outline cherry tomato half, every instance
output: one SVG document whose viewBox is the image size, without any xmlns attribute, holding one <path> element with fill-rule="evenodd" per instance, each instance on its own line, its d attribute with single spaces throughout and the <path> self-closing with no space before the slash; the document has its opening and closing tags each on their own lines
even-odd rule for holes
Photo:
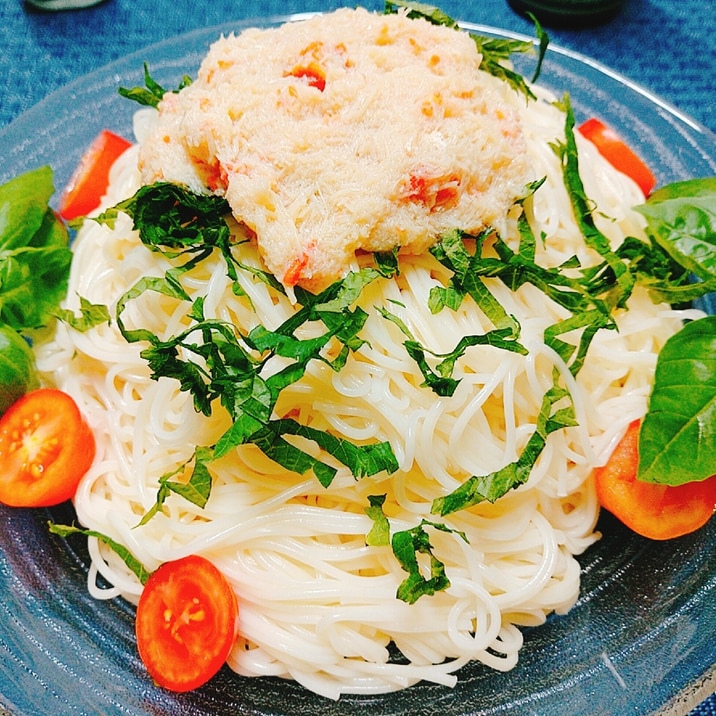
<svg viewBox="0 0 716 716">
<path fill-rule="evenodd" d="M 638 441 L 640 420 L 632 422 L 605 465 L 595 471 L 597 491 L 600 504 L 631 529 L 642 536 L 656 540 L 665 540 L 685 535 L 703 526 L 714 513 L 716 506 L 716 475 L 699 482 L 692 482 L 676 486 L 663 485 L 641 481 L 636 478 L 638 465 Z"/>
<path fill-rule="evenodd" d="M 225 662 L 235 639 L 238 610 L 235 594 L 221 572 L 208 560 L 197 554 L 161 565 L 148 579 L 138 603 L 135 626 L 139 654 L 149 673 L 157 684 L 172 691 L 183 692 L 197 688 L 214 676 Z"/>
<path fill-rule="evenodd" d="M 66 220 L 71 220 L 88 214 L 98 207 L 107 189 L 109 181 L 109 174 L 111 167 L 121 154 L 131 146 L 130 142 L 122 137 L 107 130 L 103 130 L 95 139 L 83 156 L 64 190 L 59 203 L 59 214 Z"/>
<path fill-rule="evenodd" d="M 56 505 L 73 497 L 80 480 L 92 464 L 95 454 L 95 441 L 91 430 L 84 420 L 75 401 L 67 394 L 57 389 L 41 388 L 27 393 L 11 405 L 0 419 L 0 502 L 10 506 L 27 507 L 38 507 Z"/>
<path fill-rule="evenodd" d="M 579 127 L 580 133 L 594 144 L 598 150 L 614 167 L 634 180 L 643 192 L 645 196 L 649 196 L 656 184 L 656 179 L 651 171 L 643 161 L 621 138 L 615 131 L 596 118 L 590 118 Z"/>
</svg>

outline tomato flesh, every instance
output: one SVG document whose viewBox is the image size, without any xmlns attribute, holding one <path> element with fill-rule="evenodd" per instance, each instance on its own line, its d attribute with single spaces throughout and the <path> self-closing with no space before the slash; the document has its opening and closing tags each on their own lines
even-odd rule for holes
<svg viewBox="0 0 716 716">
<path fill-rule="evenodd" d="M 595 471 L 597 491 L 600 504 L 631 529 L 642 536 L 656 540 L 672 539 L 692 532 L 703 526 L 712 516 L 716 507 L 716 475 L 702 481 L 673 486 L 645 482 L 637 479 L 638 459 L 638 440 L 640 421 L 636 420 L 630 424 L 625 434 L 604 466 Z"/>
<path fill-rule="evenodd" d="M 300 79 L 304 79 L 309 86 L 317 89 L 322 92 L 325 90 L 326 82 L 326 76 L 324 70 L 314 61 L 307 65 L 299 65 L 293 68 L 290 75 Z"/>
<path fill-rule="evenodd" d="M 56 505 L 73 497 L 79 482 L 93 462 L 96 449 L 94 437 L 71 396 L 56 389 L 42 388 L 27 393 L 13 404 L 0 419 L 0 502 L 6 505 L 20 507 L 40 507 Z"/>
<path fill-rule="evenodd" d="M 66 220 L 71 220 L 88 214 L 99 206 L 102 198 L 106 191 L 109 183 L 109 173 L 113 164 L 125 150 L 131 146 L 130 142 L 122 137 L 107 130 L 103 130 L 95 139 L 81 159 L 62 195 L 59 204 L 59 214 Z"/>
<path fill-rule="evenodd" d="M 138 603 L 135 626 L 139 653 L 149 673 L 157 684 L 172 691 L 183 692 L 197 688 L 214 676 L 226 661 L 235 639 L 238 608 L 235 594 L 221 572 L 208 560 L 197 554 L 161 565 L 148 579 Z"/>
<path fill-rule="evenodd" d="M 618 170 L 633 179 L 645 196 L 649 195 L 656 185 L 656 179 L 651 171 L 643 161 L 622 139 L 614 130 L 596 118 L 590 118 L 579 126 L 580 133 L 594 144 L 599 152 L 603 156 Z"/>
</svg>

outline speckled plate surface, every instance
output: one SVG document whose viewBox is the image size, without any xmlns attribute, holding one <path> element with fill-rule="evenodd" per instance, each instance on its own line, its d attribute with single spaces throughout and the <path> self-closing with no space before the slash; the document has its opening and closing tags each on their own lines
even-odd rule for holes
<svg viewBox="0 0 716 716">
<path fill-rule="evenodd" d="M 91 714 L 176 715 L 325 716 L 375 714 L 386 716 L 472 716 L 532 714 L 563 716 L 684 714 L 716 687 L 716 519 L 696 534 L 667 543 L 653 543 L 634 536 L 605 515 L 599 526 L 605 537 L 582 557 L 583 579 L 580 601 L 567 616 L 550 618 L 545 626 L 527 631 L 519 665 L 507 674 L 494 673 L 475 663 L 464 668 L 455 689 L 423 684 L 395 694 L 327 701 L 289 682 L 272 679 L 243 679 L 224 669 L 210 684 L 190 694 L 176 695 L 154 688 L 137 658 L 133 633 L 134 608 L 120 600 L 97 602 L 86 593 L 87 555 L 81 540 L 67 542 L 48 533 L 46 521 L 71 522 L 75 514 L 69 504 L 50 510 L 0 510 L 0 709 L 19 716 Z M 0 182 L 46 162 L 54 167 L 57 187 L 64 185 L 84 148 L 101 128 L 109 128 L 129 136 L 134 106 L 117 94 L 117 87 L 142 83 L 142 62 L 148 62 L 154 79 L 168 87 L 175 87 L 183 73 L 194 74 L 210 43 L 220 35 L 250 25 L 270 26 L 288 18 L 273 18 L 200 30 L 147 48 L 66 86 L 0 131 Z M 556 48 L 550 49 L 540 81 L 560 94 L 569 91 L 578 120 L 596 115 L 613 125 L 654 169 L 660 183 L 716 173 L 716 137 L 656 97 L 587 58 Z M 503 37 L 506 32 L 467 24 L 470 30 Z M 517 66 L 529 76 L 533 59 L 523 58 Z"/>
</svg>

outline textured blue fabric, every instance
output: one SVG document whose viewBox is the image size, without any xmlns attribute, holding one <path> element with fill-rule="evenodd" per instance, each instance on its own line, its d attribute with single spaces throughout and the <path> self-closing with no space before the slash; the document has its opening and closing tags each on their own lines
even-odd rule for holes
<svg viewBox="0 0 716 716">
<path fill-rule="evenodd" d="M 83 10 L 52 13 L 32 10 L 20 0 L 0 0 L 0 128 L 58 87 L 109 62 L 152 43 L 198 28 L 246 18 L 330 9 L 355 3 L 332 0 L 111 0 Z M 716 0 L 624 0 L 624 7 L 615 19 L 603 25 L 579 29 L 548 28 L 552 42 L 596 59 L 659 96 L 716 133 Z M 437 4 L 454 17 L 532 35 L 532 23 L 511 10 L 506 0 L 444 0 Z M 716 716 L 716 696 L 694 710 L 692 716 Z M 359 4 L 370 9 L 383 9 L 381 0 L 368 0 Z"/>
<path fill-rule="evenodd" d="M 117 58 L 159 40 L 197 28 L 250 17 L 332 9 L 341 4 L 355 4 L 349 0 L 145 0 L 111 0 L 84 10 L 50 13 L 29 10 L 21 0 L 1 0 L 0 13 L 0 127 L 58 87 Z M 624 7 L 615 20 L 601 26 L 576 30 L 549 28 L 553 42 L 595 58 L 658 95 L 716 133 L 716 3 L 712 0 L 624 0 Z M 532 24 L 511 10 L 506 0 L 445 0 L 437 4 L 454 17 L 516 31 L 532 34 Z M 381 9 L 383 0 L 368 0 L 358 3 L 371 9 Z"/>
<path fill-rule="evenodd" d="M 716 716 L 716 695 L 711 697 L 701 704 L 694 710 L 691 712 L 690 716 Z"/>
</svg>

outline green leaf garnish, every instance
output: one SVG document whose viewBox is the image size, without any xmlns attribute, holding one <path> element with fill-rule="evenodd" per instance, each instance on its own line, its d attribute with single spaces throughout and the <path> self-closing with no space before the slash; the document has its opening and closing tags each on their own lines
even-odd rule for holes
<svg viewBox="0 0 716 716">
<path fill-rule="evenodd" d="M 390 545 L 390 527 L 389 522 L 383 511 L 383 505 L 387 495 L 368 495 L 369 507 L 365 508 L 365 513 L 373 522 L 371 529 L 366 536 L 366 544 L 369 546 L 386 546 Z"/>
<path fill-rule="evenodd" d="M 205 507 L 211 493 L 212 479 L 208 469 L 208 463 L 214 458 L 213 453 L 210 449 L 203 447 L 197 447 L 191 458 L 176 469 L 165 474 L 159 479 L 159 488 L 154 505 L 142 518 L 138 526 L 144 525 L 153 517 L 160 512 L 165 501 L 172 492 L 184 498 L 191 503 L 201 508 Z M 186 472 L 193 462 L 193 467 L 188 482 L 177 482 L 171 478 Z"/>
<path fill-rule="evenodd" d="M 144 87 L 135 86 L 134 88 L 128 88 L 120 87 L 118 91 L 121 96 L 136 102 L 144 106 L 157 107 L 159 103 L 168 90 L 167 90 L 155 81 L 150 75 L 148 64 L 144 62 Z M 190 76 L 184 75 L 178 88 L 171 92 L 177 92 L 192 83 Z"/>
<path fill-rule="evenodd" d="M 716 418 L 716 316 L 709 316 L 689 323 L 667 341 L 658 356 L 653 389 L 647 414 L 642 423 L 639 438 L 639 455 L 638 478 L 645 481 L 669 485 L 678 485 L 708 478 L 716 472 L 714 426 Z"/>
<path fill-rule="evenodd" d="M 430 388 L 438 395 L 442 397 L 452 396 L 460 381 L 452 377 L 456 362 L 461 358 L 469 347 L 481 345 L 487 345 L 524 355 L 528 352 L 520 343 L 514 340 L 512 328 L 497 329 L 484 334 L 463 336 L 452 351 L 445 353 L 436 353 L 422 346 L 413 336 L 409 329 L 400 318 L 386 309 L 378 307 L 377 309 L 383 317 L 397 325 L 408 338 L 403 344 L 411 358 L 416 362 L 425 380 L 420 386 Z M 433 368 L 429 363 L 426 356 L 428 354 L 441 359 Z"/>
<path fill-rule="evenodd" d="M 85 298 L 80 295 L 80 311 L 79 316 L 73 311 L 66 309 L 56 309 L 53 314 L 60 320 L 66 323 L 79 332 L 85 332 L 91 328 L 101 324 L 111 322 L 108 306 L 101 304 L 93 304 Z"/>
<path fill-rule="evenodd" d="M 537 99 L 522 76 L 506 65 L 506 61 L 515 53 L 534 53 L 534 46 L 532 42 L 506 38 L 492 38 L 473 33 L 469 33 L 482 57 L 480 68 L 486 72 L 506 82 L 514 89 L 530 99 Z M 385 7 L 386 14 L 394 13 L 401 9 L 407 10 L 407 16 L 411 18 L 422 18 L 433 24 L 460 30 L 459 23 L 439 8 L 435 6 L 410 0 L 387 0 Z M 548 35 L 533 15 L 539 45 L 538 58 L 532 81 L 536 81 L 540 73 L 542 63 L 549 41 Z"/>
<path fill-rule="evenodd" d="M 623 308 L 633 289 L 635 280 L 627 265 L 617 253 L 612 250 L 609 240 L 596 226 L 593 214 L 594 207 L 586 194 L 579 172 L 579 164 L 577 148 L 574 132 L 575 119 L 569 98 L 566 94 L 558 105 L 565 113 L 565 141 L 556 143 L 553 148 L 562 165 L 564 183 L 568 191 L 575 217 L 587 245 L 603 257 L 615 280 L 611 292 L 611 296 L 605 298 L 611 306 Z"/>
<path fill-rule="evenodd" d="M 430 539 L 425 527 L 429 526 L 441 531 L 458 534 L 467 542 L 465 534 L 452 529 L 443 524 L 433 522 L 423 519 L 420 524 L 408 530 L 396 532 L 393 536 L 391 543 L 393 551 L 402 569 L 408 573 L 408 577 L 398 586 L 396 597 L 410 604 L 415 603 L 421 596 L 432 595 L 449 587 L 451 583 L 445 573 L 445 566 L 434 554 Z M 430 577 L 424 577 L 421 571 L 417 554 L 428 554 L 430 569 Z"/>
<path fill-rule="evenodd" d="M 414 19 L 419 18 L 425 19 L 433 24 L 445 26 L 458 29 L 458 23 L 452 18 L 438 7 L 426 3 L 414 2 L 411 0 L 386 0 L 385 9 L 386 14 L 396 13 L 398 9 L 404 9 L 408 11 L 407 16 Z"/>
<path fill-rule="evenodd" d="M 634 208 L 646 217 L 648 232 L 658 245 L 680 266 L 692 273 L 700 280 L 712 285 L 716 275 L 716 177 L 674 183 L 654 192 L 645 203 Z"/>
<path fill-rule="evenodd" d="M 67 525 L 59 525 L 48 521 L 49 532 L 65 538 L 75 534 L 81 534 L 85 536 L 96 538 L 111 548 L 124 562 L 127 566 L 136 576 L 142 585 L 146 584 L 151 574 L 143 565 L 126 547 L 101 532 L 89 529 L 83 529 L 75 526 Z"/>
<path fill-rule="evenodd" d="M 443 235 L 440 241 L 430 248 L 430 252 L 439 262 L 454 274 L 447 289 L 436 288 L 431 293 L 430 308 L 435 312 L 443 307 L 457 308 L 460 304 L 459 296 L 470 295 L 480 309 L 499 331 L 504 331 L 504 335 L 518 338 L 520 331 L 519 325 L 515 317 L 507 314 L 504 308 L 488 289 L 481 276 L 488 274 L 481 270 L 482 260 L 482 249 L 487 239 L 494 234 L 489 230 L 474 237 L 457 230 Z M 466 248 L 466 240 L 474 240 L 475 248 L 471 255 Z"/>
<path fill-rule="evenodd" d="M 68 229 L 48 205 L 54 191 L 52 170 L 46 165 L 14 178 L 0 187 L 0 322 L 20 331 L 42 327 L 50 321 L 56 308 L 65 296 L 72 255 L 70 251 Z"/>
<path fill-rule="evenodd" d="M 534 431 L 528 440 L 517 460 L 497 471 L 484 476 L 472 476 L 452 493 L 434 500 L 431 510 L 432 514 L 447 515 L 485 501 L 494 502 L 508 492 L 526 482 L 537 459 L 544 449 L 549 434 L 560 429 L 576 425 L 575 415 L 569 392 L 559 385 L 559 377 L 555 372 L 553 385 L 544 395 Z"/>
<path fill-rule="evenodd" d="M 231 324 L 204 317 L 202 299 L 191 302 L 181 283 L 185 273 L 217 250 L 225 260 L 227 275 L 236 283 L 239 272 L 247 269 L 233 258 L 231 233 L 225 218 L 230 209 L 223 198 L 195 194 L 182 186 L 160 183 L 141 188 L 134 196 L 103 213 L 98 221 L 112 224 L 120 211 L 130 215 L 144 245 L 174 261 L 183 259 L 161 277 L 143 277 L 117 301 L 117 325 L 128 342 L 146 341 L 149 345 L 140 352 L 152 371 L 152 378 L 168 377 L 179 381 L 181 389 L 191 393 L 196 410 L 209 416 L 218 400 L 232 419 L 231 426 L 208 451 L 217 459 L 239 445 L 251 443 L 287 469 L 303 474 L 311 470 L 324 487 L 330 485 L 337 468 L 317 459 L 284 438 L 290 434 L 308 438 L 351 470 L 356 478 L 397 469 L 397 462 L 388 443 L 379 443 L 358 446 L 314 428 L 273 416 L 279 393 L 302 377 L 309 362 L 319 359 L 339 371 L 350 352 L 364 345 L 358 334 L 368 316 L 362 309 L 352 307 L 366 285 L 397 269 L 397 261 L 382 260 L 381 270 L 367 268 L 351 273 L 316 296 L 297 287 L 294 293 L 301 305 L 290 318 L 273 331 L 259 325 L 243 335 Z M 164 340 L 143 328 L 128 329 L 121 318 L 128 303 L 139 298 L 147 291 L 157 292 L 187 304 L 187 316 L 192 323 L 181 332 Z M 299 338 L 295 332 L 308 323 L 322 322 L 326 331 L 312 338 Z M 290 362 L 276 373 L 265 370 L 274 357 L 288 358 Z M 163 481 L 157 505 L 158 510 L 169 489 L 179 490 Z M 325 353 L 329 344 L 341 347 L 331 360 Z M 273 285 L 251 269 L 251 276 Z M 191 490 L 183 496 L 195 502 Z"/>
<path fill-rule="evenodd" d="M 546 269 L 535 262 L 535 238 L 526 218 L 523 214 L 518 221 L 520 233 L 520 243 L 517 251 L 513 251 L 495 232 L 486 232 L 476 237 L 453 231 L 431 248 L 431 252 L 445 267 L 454 272 L 447 287 L 432 288 L 429 306 L 434 313 L 445 307 L 456 309 L 465 295 L 470 295 L 485 314 L 498 328 L 486 335 L 500 341 L 499 347 L 523 353 L 525 349 L 518 343 L 519 325 L 513 316 L 508 315 L 486 286 L 483 279 L 489 277 L 498 278 L 513 291 L 529 282 L 574 315 L 548 328 L 545 333 L 545 342 L 560 354 L 575 375 L 581 367 L 591 339 L 599 328 L 614 328 L 615 324 L 606 302 L 599 296 L 612 290 L 612 284 L 596 285 L 588 274 L 583 278 L 569 276 L 564 269 L 576 268 L 578 264 Z M 567 344 L 560 336 L 583 328 L 578 345 Z M 484 256 L 483 251 L 487 238 L 492 238 L 492 246 L 498 256 Z M 474 242 L 474 249 L 471 254 L 466 247 Z M 531 189 L 536 190 L 542 182 L 537 182 Z"/>
</svg>

